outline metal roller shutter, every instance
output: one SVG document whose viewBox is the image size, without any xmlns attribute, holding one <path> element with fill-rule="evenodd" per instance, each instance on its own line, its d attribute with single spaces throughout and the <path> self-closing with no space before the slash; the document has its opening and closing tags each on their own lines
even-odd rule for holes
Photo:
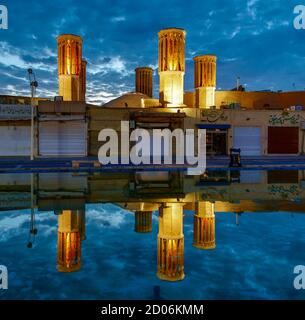
<svg viewBox="0 0 305 320">
<path fill-rule="evenodd" d="M 86 122 L 82 121 L 47 121 L 45 122 L 40 122 L 39 127 L 39 155 L 44 156 L 86 156 L 87 132 Z"/>
<path fill-rule="evenodd" d="M 241 150 L 241 155 L 248 156 L 256 156 L 261 155 L 261 128 L 259 127 L 234 127 L 234 148 L 240 148 Z"/>
<path fill-rule="evenodd" d="M 30 126 L 19 126 L 9 125 L 7 126 L 0 126 L 0 134 L 1 138 L 0 143 L 0 156 L 30 156 Z"/>
</svg>

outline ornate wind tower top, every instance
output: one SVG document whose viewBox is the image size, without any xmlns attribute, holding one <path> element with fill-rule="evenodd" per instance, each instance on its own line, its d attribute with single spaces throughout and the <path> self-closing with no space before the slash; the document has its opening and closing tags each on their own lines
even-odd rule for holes
<svg viewBox="0 0 305 320">
<path fill-rule="evenodd" d="M 153 81 L 152 82 L 153 76 L 153 69 L 149 67 L 139 67 L 135 69 L 136 78 L 135 79 L 135 88 L 136 92 L 142 93 L 148 95 L 146 96 L 152 97 Z"/>
<path fill-rule="evenodd" d="M 214 55 L 200 55 L 202 56 L 198 56 L 194 57 L 195 68 L 194 72 L 195 76 L 194 80 L 195 82 L 195 88 L 204 87 L 216 87 L 216 63 L 217 57 Z"/>
<path fill-rule="evenodd" d="M 196 96 L 195 97 L 195 103 L 196 107 L 201 108 L 208 109 L 215 106 L 215 101 L 216 79 L 216 63 L 217 57 L 214 55 L 201 55 L 194 58 L 194 79 Z"/>
<path fill-rule="evenodd" d="M 183 106 L 184 88 L 185 57 L 185 37 L 186 33 L 183 29 L 175 28 L 162 29 L 158 34 L 159 42 L 159 74 L 160 78 L 159 91 L 159 98 L 162 105 L 169 107 L 179 107 Z"/>
<path fill-rule="evenodd" d="M 80 36 L 69 34 L 64 34 L 57 37 L 58 49 L 58 75 L 79 75 L 81 71 L 82 57 L 82 39 Z"/>
<path fill-rule="evenodd" d="M 159 41 L 159 72 L 168 71 L 180 71 L 185 72 L 185 38 L 186 34 L 185 30 L 178 28 L 166 28 L 168 29 L 163 29 L 158 33 Z"/>
<path fill-rule="evenodd" d="M 58 51 L 58 66 L 59 88 L 59 95 L 62 96 L 64 101 L 85 101 L 85 83 L 86 79 L 85 70 L 86 72 L 85 64 L 82 64 L 82 39 L 80 36 L 69 34 L 64 34 L 57 37 Z"/>
</svg>

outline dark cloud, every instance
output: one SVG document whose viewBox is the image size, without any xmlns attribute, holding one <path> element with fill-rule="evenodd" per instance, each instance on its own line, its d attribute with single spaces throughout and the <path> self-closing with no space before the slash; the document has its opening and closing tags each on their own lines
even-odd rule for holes
<svg viewBox="0 0 305 320">
<path fill-rule="evenodd" d="M 293 29 L 293 8 L 298 2 L 293 0 L 271 1 L 254 0 L 242 1 L 238 0 L 224 1 L 182 1 L 178 0 L 128 1 L 93 0 L 89 1 L 56 0 L 47 2 L 13 0 L 7 4 L 9 12 L 9 30 L 0 30 L 0 45 L 2 53 L 0 60 L 0 93 L 26 93 L 28 89 L 26 82 L 22 80 L 26 75 L 26 69 L 30 64 L 35 69 L 40 85 L 39 95 L 55 95 L 57 90 L 56 53 L 56 36 L 61 33 L 73 33 L 82 35 L 84 40 L 84 55 L 88 62 L 88 100 L 97 103 L 111 99 L 125 91 L 133 91 L 134 81 L 133 69 L 140 65 L 149 65 L 157 68 L 157 32 L 162 28 L 172 26 L 185 28 L 187 32 L 186 52 L 187 66 L 185 81 L 185 91 L 193 90 L 193 56 L 198 54 L 213 53 L 218 56 L 217 88 L 226 89 L 233 88 L 237 74 L 249 90 L 273 89 L 292 90 L 295 82 L 296 89 L 303 90 L 305 86 L 303 72 L 305 44 L 304 39 L 305 31 Z M 158 91 L 158 78 L 156 73 L 155 78 L 155 96 Z"/>
</svg>

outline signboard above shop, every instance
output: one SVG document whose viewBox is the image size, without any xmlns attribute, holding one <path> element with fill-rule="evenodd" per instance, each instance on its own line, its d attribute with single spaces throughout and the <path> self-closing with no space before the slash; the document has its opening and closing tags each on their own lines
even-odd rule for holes
<svg viewBox="0 0 305 320">
<path fill-rule="evenodd" d="M 0 104 L 0 120 L 27 120 L 31 119 L 31 106 L 29 105 L 16 105 Z"/>
</svg>

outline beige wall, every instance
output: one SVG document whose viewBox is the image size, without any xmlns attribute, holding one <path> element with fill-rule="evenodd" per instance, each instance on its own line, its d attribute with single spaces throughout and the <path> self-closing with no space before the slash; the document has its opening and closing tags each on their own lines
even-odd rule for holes
<svg viewBox="0 0 305 320">
<path fill-rule="evenodd" d="M 201 110 L 200 119 L 201 123 L 228 124 L 232 125 L 228 132 L 228 150 L 233 146 L 234 126 L 255 126 L 260 127 L 262 133 L 261 138 L 262 154 L 267 156 L 268 142 L 268 126 L 285 127 L 299 127 L 299 153 L 305 148 L 302 145 L 302 136 L 305 130 L 301 130 L 301 126 L 302 122 L 305 122 L 305 111 L 300 111 L 298 112 L 292 111 L 268 110 Z"/>
<path fill-rule="evenodd" d="M 228 150 L 233 146 L 234 126 L 254 126 L 261 127 L 261 138 L 262 154 L 267 156 L 268 142 L 268 126 L 293 127 L 300 127 L 299 138 L 299 150 L 302 151 L 302 136 L 305 130 L 301 130 L 301 125 L 305 120 L 305 111 L 301 111 L 297 112 L 293 111 L 267 110 L 233 110 L 229 109 L 215 110 L 206 110 L 195 108 L 170 108 L 171 112 L 175 113 L 179 110 L 187 115 L 184 121 L 184 128 L 196 128 L 196 124 L 229 124 L 232 126 L 228 131 Z M 99 130 L 106 128 L 111 128 L 116 130 L 120 130 L 121 120 L 129 120 L 131 113 L 137 111 L 146 112 L 168 112 L 169 108 L 155 108 L 139 109 L 113 108 L 91 107 L 88 108 L 89 124 L 89 155 L 97 155 L 98 149 L 102 143 L 97 142 Z"/>
<path fill-rule="evenodd" d="M 98 142 L 98 135 L 101 130 L 104 129 L 110 128 L 115 130 L 120 131 L 121 123 L 124 120 L 129 121 L 129 115 L 131 109 L 118 108 L 114 108 L 92 107 L 92 106 L 88 108 L 89 125 L 88 130 L 88 155 L 97 155 L 99 147 L 102 145 L 102 142 Z M 119 146 L 120 149 L 120 143 Z"/>
<path fill-rule="evenodd" d="M 222 105 L 228 105 L 234 103 L 240 104 L 242 108 L 251 109 L 284 109 L 290 107 L 290 106 L 301 105 L 305 107 L 305 91 L 291 92 L 263 92 L 221 91 L 215 91 L 215 104 L 218 109 Z M 195 92 L 184 92 L 184 104 L 190 107 L 195 107 Z"/>
</svg>

